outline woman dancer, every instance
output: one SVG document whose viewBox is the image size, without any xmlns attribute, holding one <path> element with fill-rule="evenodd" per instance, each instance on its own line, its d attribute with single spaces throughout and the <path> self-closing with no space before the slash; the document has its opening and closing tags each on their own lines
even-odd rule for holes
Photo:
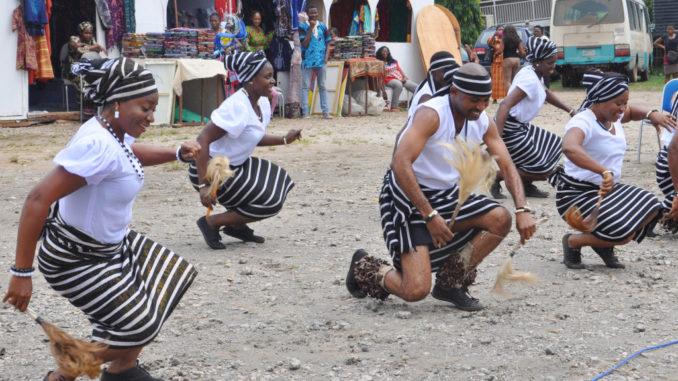
<svg viewBox="0 0 678 381">
<path fill-rule="evenodd" d="M 614 254 L 614 246 L 626 244 L 633 239 L 640 243 L 644 237 L 650 223 L 660 216 L 661 204 L 653 193 L 637 187 L 619 183 L 621 177 L 623 158 L 626 148 L 626 141 L 622 123 L 649 118 L 655 126 L 659 125 L 675 127 L 676 123 L 672 118 L 657 111 L 629 105 L 628 77 L 615 73 L 586 73 L 583 82 L 587 90 L 586 98 L 577 115 L 566 124 L 562 147 L 566 158 L 564 166 L 560 166 L 550 178 L 551 184 L 557 187 L 556 206 L 562 217 L 571 206 L 577 206 L 585 217 L 589 215 L 602 197 L 596 227 L 591 233 L 565 234 L 562 240 L 565 266 L 572 269 L 581 269 L 585 267 L 581 260 L 581 247 L 590 246 L 602 259 L 608 268 L 625 268 Z"/>
<path fill-rule="evenodd" d="M 545 180 L 553 171 L 561 156 L 561 138 L 554 134 L 538 127 L 529 122 L 536 117 L 544 103 L 547 102 L 567 112 L 573 117 L 575 110 L 564 104 L 550 89 L 545 89 L 542 83 L 542 78 L 551 74 L 555 68 L 556 54 L 557 50 L 555 43 L 538 38 L 529 37 L 527 60 L 532 64 L 520 70 L 516 76 L 505 100 L 500 104 L 495 118 L 498 131 L 503 139 L 514 163 L 517 167 L 523 181 L 526 196 L 543 198 L 548 197 L 548 193 L 540 190 L 531 181 Z M 494 198 L 504 198 L 498 179 L 491 189 Z"/>
<path fill-rule="evenodd" d="M 220 202 L 228 211 L 199 218 L 197 224 L 208 246 L 213 249 L 225 249 L 219 231 L 221 226 L 224 233 L 244 241 L 263 243 L 265 238 L 254 234 L 248 223 L 274 216 L 281 210 L 287 194 L 295 185 L 284 169 L 266 160 L 251 156 L 256 146 L 287 145 L 301 138 L 301 130 L 290 129 L 284 136 L 266 135 L 266 128 L 271 118 L 271 109 L 268 99 L 274 86 L 273 69 L 262 51 L 238 53 L 225 57 L 225 67 L 236 72 L 238 79 L 244 86 L 234 94 L 226 99 L 211 115 L 211 120 L 200 133 L 197 139 L 203 149 L 189 168 L 189 178 L 195 189 L 199 191 L 201 203 L 207 208 Z M 227 156 L 235 175 L 219 185 L 216 195 L 208 193 L 209 184 L 205 178 L 208 159 L 213 156 Z"/>
<path fill-rule="evenodd" d="M 179 159 L 185 162 L 194 158 L 201 149 L 196 141 L 183 143 L 177 150 L 161 148 L 132 143 L 153 123 L 153 113 L 158 101 L 158 93 L 152 74 L 127 58 L 106 61 L 102 67 L 87 65 L 81 68 L 89 86 L 84 89 L 88 98 L 104 108 L 101 116 L 84 123 L 68 144 L 53 160 L 57 167 L 44 177 L 29 193 L 20 218 L 15 263 L 11 269 L 12 277 L 4 299 L 23 312 L 31 299 L 34 251 L 38 240 L 43 239 L 38 255 L 39 268 L 52 288 L 82 310 L 93 325 L 92 340 L 108 345 L 108 349 L 97 356 L 110 365 L 103 372 L 101 380 L 156 380 L 136 364 L 141 351 L 157 334 L 197 274 L 192 265 L 170 250 L 128 228 L 135 199 L 144 182 L 144 166 L 155 165 Z M 46 375 L 45 380 L 74 380 L 60 368 Z"/>
</svg>

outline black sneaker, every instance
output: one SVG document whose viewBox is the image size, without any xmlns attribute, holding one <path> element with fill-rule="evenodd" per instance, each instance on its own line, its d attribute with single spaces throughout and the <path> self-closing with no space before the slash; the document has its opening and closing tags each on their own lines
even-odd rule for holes
<svg viewBox="0 0 678 381">
<path fill-rule="evenodd" d="M 261 243 L 265 242 L 265 238 L 254 234 L 252 229 L 247 226 L 240 229 L 236 229 L 227 225 L 222 227 L 222 231 L 226 234 L 232 237 L 237 238 L 243 241 L 248 242 Z"/>
<path fill-rule="evenodd" d="M 355 268 L 359 260 L 368 255 L 369 254 L 362 249 L 359 249 L 353 254 L 347 276 L 346 275 L 345 283 L 348 290 L 351 295 L 357 298 L 364 298 L 368 295 L 365 291 L 360 288 L 355 278 Z"/>
<path fill-rule="evenodd" d="M 506 199 L 507 197 L 502 192 L 502 188 L 500 184 L 501 180 L 497 179 L 496 179 L 490 188 L 490 190 L 491 196 L 495 199 Z"/>
<path fill-rule="evenodd" d="M 581 261 L 581 250 L 579 249 L 569 247 L 568 243 L 568 239 L 571 234 L 565 234 L 562 239 L 562 243 L 564 256 L 563 262 L 565 266 L 571 269 L 584 269 L 585 265 Z"/>
<path fill-rule="evenodd" d="M 609 247 L 603 248 L 591 247 L 603 260 L 606 266 L 610 268 L 617 268 L 621 269 L 625 268 L 625 264 L 621 263 L 614 253 L 614 247 Z"/>
<path fill-rule="evenodd" d="M 541 198 L 547 198 L 549 195 L 549 193 L 544 191 L 539 190 L 532 182 L 525 182 L 523 183 L 525 195 L 526 197 Z"/>
<path fill-rule="evenodd" d="M 116 373 L 109 373 L 106 368 L 102 372 L 100 379 L 100 381 L 164 381 L 161 379 L 152 377 L 146 370 L 142 368 L 138 364 L 132 368 L 122 372 Z"/>
<path fill-rule="evenodd" d="M 211 248 L 216 250 L 225 249 L 225 245 L 221 241 L 221 237 L 217 228 L 213 228 L 209 226 L 204 215 L 196 221 L 196 222 L 200 230 L 207 245 Z"/>
<path fill-rule="evenodd" d="M 452 303 L 457 308 L 466 311 L 478 311 L 486 308 L 479 301 L 479 300 L 470 296 L 466 287 L 458 288 L 454 288 L 449 290 L 445 290 L 436 285 L 435 285 L 431 294 L 436 299 Z"/>
</svg>

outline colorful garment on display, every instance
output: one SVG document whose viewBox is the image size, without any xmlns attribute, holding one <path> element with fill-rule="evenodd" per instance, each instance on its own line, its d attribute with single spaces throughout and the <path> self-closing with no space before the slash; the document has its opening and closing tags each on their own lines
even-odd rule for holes
<svg viewBox="0 0 678 381">
<path fill-rule="evenodd" d="M 108 4 L 111 17 L 112 28 L 106 31 L 106 45 L 109 49 L 114 46 L 119 46 L 126 29 L 125 22 L 125 11 L 124 9 L 125 5 L 124 0 L 106 0 Z"/>
<path fill-rule="evenodd" d="M 16 70 L 38 70 L 38 64 L 34 40 L 27 31 L 24 23 L 23 12 L 23 6 L 19 6 L 13 11 L 12 24 L 12 31 L 16 31 L 18 35 L 17 53 L 16 60 Z"/>
<path fill-rule="evenodd" d="M 46 5 L 44 0 L 24 0 L 24 15 L 26 24 L 26 28 L 29 34 L 33 36 L 44 35 L 45 32 L 44 25 L 48 23 Z"/>
</svg>

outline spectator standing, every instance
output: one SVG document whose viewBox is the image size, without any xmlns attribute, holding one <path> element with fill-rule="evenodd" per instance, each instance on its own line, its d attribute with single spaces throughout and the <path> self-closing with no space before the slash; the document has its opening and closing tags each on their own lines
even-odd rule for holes
<svg viewBox="0 0 678 381">
<path fill-rule="evenodd" d="M 671 79 L 672 75 L 674 79 L 678 78 L 678 35 L 676 35 L 674 26 L 670 24 L 667 28 L 667 33 L 655 40 L 654 46 L 664 49 L 664 64 L 665 84 Z"/>
<path fill-rule="evenodd" d="M 326 67 L 329 52 L 328 45 L 331 39 L 327 26 L 318 20 L 318 10 L 316 6 L 312 5 L 307 5 L 307 12 L 309 20 L 299 25 L 299 31 L 301 43 L 302 59 L 302 111 L 304 119 L 310 117 L 308 94 L 313 73 L 315 73 L 319 91 L 323 119 L 330 119 L 325 83 Z"/>
<path fill-rule="evenodd" d="M 549 42 L 549 38 L 545 35 L 543 34 L 543 30 L 541 26 L 540 25 L 536 25 L 533 29 L 533 36 L 542 39 Z M 543 82 L 545 86 L 545 87 L 550 89 L 550 75 L 548 75 L 543 77 Z"/>
<path fill-rule="evenodd" d="M 487 55 L 491 63 L 492 93 L 493 104 L 496 104 L 498 100 L 505 98 L 507 94 L 507 89 L 504 83 L 502 66 L 503 60 L 503 55 L 501 49 L 501 40 L 503 32 L 503 26 L 498 26 L 495 31 L 495 34 L 487 40 L 488 47 L 488 51 Z"/>
</svg>

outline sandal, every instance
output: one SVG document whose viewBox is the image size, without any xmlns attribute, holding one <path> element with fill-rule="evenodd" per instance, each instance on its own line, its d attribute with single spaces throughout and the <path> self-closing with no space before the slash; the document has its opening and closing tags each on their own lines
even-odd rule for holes
<svg viewBox="0 0 678 381">
<path fill-rule="evenodd" d="M 390 102 L 387 100 L 385 100 L 385 107 L 384 105 L 383 111 L 389 111 L 390 109 Z"/>
<path fill-rule="evenodd" d="M 243 228 L 237 229 L 227 225 L 222 228 L 224 233 L 232 237 L 237 238 L 243 241 L 248 242 L 261 243 L 265 242 L 265 238 L 254 234 L 252 229 L 245 225 Z"/>
<path fill-rule="evenodd" d="M 207 245 L 211 248 L 216 250 L 225 249 L 225 245 L 221 241 L 221 237 L 219 233 L 219 230 L 211 227 L 208 224 L 205 216 L 203 216 L 196 221 L 196 223 L 200 230 Z"/>
</svg>

